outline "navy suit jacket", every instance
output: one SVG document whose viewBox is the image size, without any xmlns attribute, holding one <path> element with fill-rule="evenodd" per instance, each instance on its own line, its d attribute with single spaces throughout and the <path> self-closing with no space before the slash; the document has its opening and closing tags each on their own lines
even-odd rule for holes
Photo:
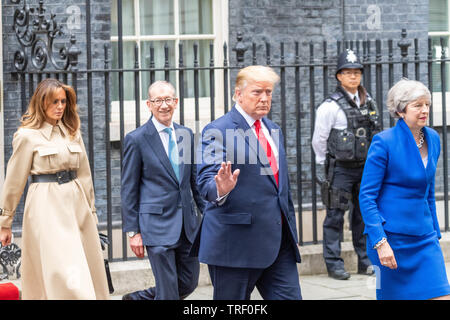
<svg viewBox="0 0 450 320">
<path fill-rule="evenodd" d="M 160 137 L 151 119 L 147 123 L 127 134 L 124 140 L 124 148 L 121 189 L 123 232 L 137 231 L 141 233 L 144 245 L 149 246 L 163 245 L 168 246 L 175 244 L 178 240 L 182 231 L 183 223 L 187 238 L 192 244 L 200 222 L 200 218 L 194 206 L 193 198 L 199 209 L 202 213 L 206 202 L 201 198 L 196 186 L 196 167 L 194 163 L 194 140 L 192 130 L 174 123 L 174 127 L 180 156 L 180 181 L 177 179 Z"/>
<path fill-rule="evenodd" d="M 265 118 L 261 119 L 269 130 L 275 130 L 280 136 L 274 139 L 279 151 L 279 189 L 276 183 L 263 148 L 259 148 L 256 136 L 251 130 L 244 117 L 233 107 L 230 112 L 206 126 L 202 134 L 202 140 L 197 157 L 199 161 L 198 170 L 198 186 L 202 196 L 209 201 L 206 207 L 200 231 L 193 246 L 193 253 L 199 255 L 199 261 L 211 265 L 246 268 L 266 268 L 274 262 L 279 252 L 282 232 L 282 223 L 286 223 L 291 244 L 295 251 L 297 261 L 300 262 L 300 256 L 297 246 L 297 236 L 294 207 L 291 198 L 286 157 L 281 130 L 276 124 Z M 241 169 L 235 188 L 229 194 L 224 204 L 219 206 L 216 202 L 217 192 L 214 178 L 220 167 L 221 161 L 232 161 L 232 170 Z"/>
<path fill-rule="evenodd" d="M 394 233 L 419 236 L 435 231 L 440 239 L 441 236 L 436 214 L 435 195 L 435 173 L 440 151 L 440 141 L 438 133 L 429 127 L 423 128 L 428 148 L 428 162 L 425 168 L 411 131 L 404 120 L 400 119 L 395 126 L 374 136 L 368 154 L 364 169 L 359 196 L 360 207 L 365 225 L 365 232 L 368 236 L 369 244 L 371 248 L 386 235 L 384 230 Z"/>
</svg>

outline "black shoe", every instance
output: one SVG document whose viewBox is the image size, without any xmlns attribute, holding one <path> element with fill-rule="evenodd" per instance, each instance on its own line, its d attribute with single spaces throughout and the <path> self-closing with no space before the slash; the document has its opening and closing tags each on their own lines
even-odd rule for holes
<svg viewBox="0 0 450 320">
<path fill-rule="evenodd" d="M 339 270 L 328 271 L 328 273 L 329 277 L 333 278 L 337 280 L 346 280 L 350 278 L 350 274 L 343 269 L 337 269 Z"/>
<path fill-rule="evenodd" d="M 122 300 L 136 300 L 134 299 L 133 298 L 132 293 L 128 293 L 122 296 Z"/>
<path fill-rule="evenodd" d="M 371 276 L 372 275 L 376 272 L 375 271 L 372 265 L 369 266 L 365 268 L 358 268 L 358 269 L 357 273 L 359 274 Z"/>
</svg>

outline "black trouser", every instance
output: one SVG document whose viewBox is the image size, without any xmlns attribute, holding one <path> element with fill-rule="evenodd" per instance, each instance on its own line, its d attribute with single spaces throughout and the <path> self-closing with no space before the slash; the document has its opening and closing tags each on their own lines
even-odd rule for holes
<svg viewBox="0 0 450 320">
<path fill-rule="evenodd" d="M 187 238 L 183 229 L 180 234 L 180 238 L 177 243 L 171 246 L 146 246 L 147 253 L 155 280 L 155 286 L 139 291 L 131 293 L 132 300 L 173 300 L 184 299 L 192 293 L 196 288 L 198 284 L 200 265 L 197 257 L 190 257 L 189 253 L 192 245 Z"/>
<path fill-rule="evenodd" d="M 363 233 L 364 229 L 364 223 L 360 212 L 358 196 L 359 192 L 359 188 L 362 176 L 363 168 L 347 168 L 335 166 L 333 178 L 331 185 L 332 187 L 352 194 L 352 199 L 353 209 L 350 213 L 350 223 L 352 234 L 353 245 L 358 258 L 358 270 L 364 270 L 371 264 L 366 252 L 366 239 Z M 323 226 L 323 253 L 328 272 L 329 271 L 344 269 L 344 262 L 341 256 L 341 248 L 340 241 L 342 237 L 343 231 L 344 216 L 345 212 L 343 209 L 333 208 L 331 209 L 327 208 L 327 214 Z M 341 200 L 344 204 L 347 200 L 342 197 Z"/>
</svg>

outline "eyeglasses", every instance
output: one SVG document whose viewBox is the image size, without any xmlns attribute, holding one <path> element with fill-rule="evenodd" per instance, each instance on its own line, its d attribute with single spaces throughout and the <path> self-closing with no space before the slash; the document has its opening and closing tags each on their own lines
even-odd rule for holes
<svg viewBox="0 0 450 320">
<path fill-rule="evenodd" d="M 344 70 L 346 71 L 342 71 L 341 74 L 345 76 L 349 76 L 352 75 L 357 76 L 361 76 L 362 74 L 363 73 L 359 70 L 350 71 L 348 70 Z"/>
<path fill-rule="evenodd" d="M 168 97 L 163 99 L 159 98 L 152 100 L 149 101 L 153 103 L 158 107 L 162 105 L 163 101 L 164 102 L 169 106 L 171 106 L 176 103 L 177 98 L 174 98 Z"/>
</svg>

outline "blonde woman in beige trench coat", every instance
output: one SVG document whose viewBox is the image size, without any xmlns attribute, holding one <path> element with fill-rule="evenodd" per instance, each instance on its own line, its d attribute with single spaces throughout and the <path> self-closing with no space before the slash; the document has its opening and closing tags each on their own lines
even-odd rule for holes
<svg viewBox="0 0 450 320">
<path fill-rule="evenodd" d="M 72 88 L 54 79 L 46 79 L 39 84 L 32 97 L 27 111 L 21 120 L 22 124 L 13 137 L 13 153 L 8 163 L 6 176 L 0 199 L 0 240 L 3 246 L 11 242 L 11 227 L 16 208 L 19 202 L 28 178 L 31 174 L 32 182 L 29 186 L 25 206 L 22 233 L 22 260 L 21 271 L 23 299 L 109 299 L 109 294 L 107 280 L 97 228 L 98 221 L 94 204 L 94 192 L 90 169 L 81 135 L 79 130 L 80 122 L 76 108 L 76 95 Z"/>
</svg>

